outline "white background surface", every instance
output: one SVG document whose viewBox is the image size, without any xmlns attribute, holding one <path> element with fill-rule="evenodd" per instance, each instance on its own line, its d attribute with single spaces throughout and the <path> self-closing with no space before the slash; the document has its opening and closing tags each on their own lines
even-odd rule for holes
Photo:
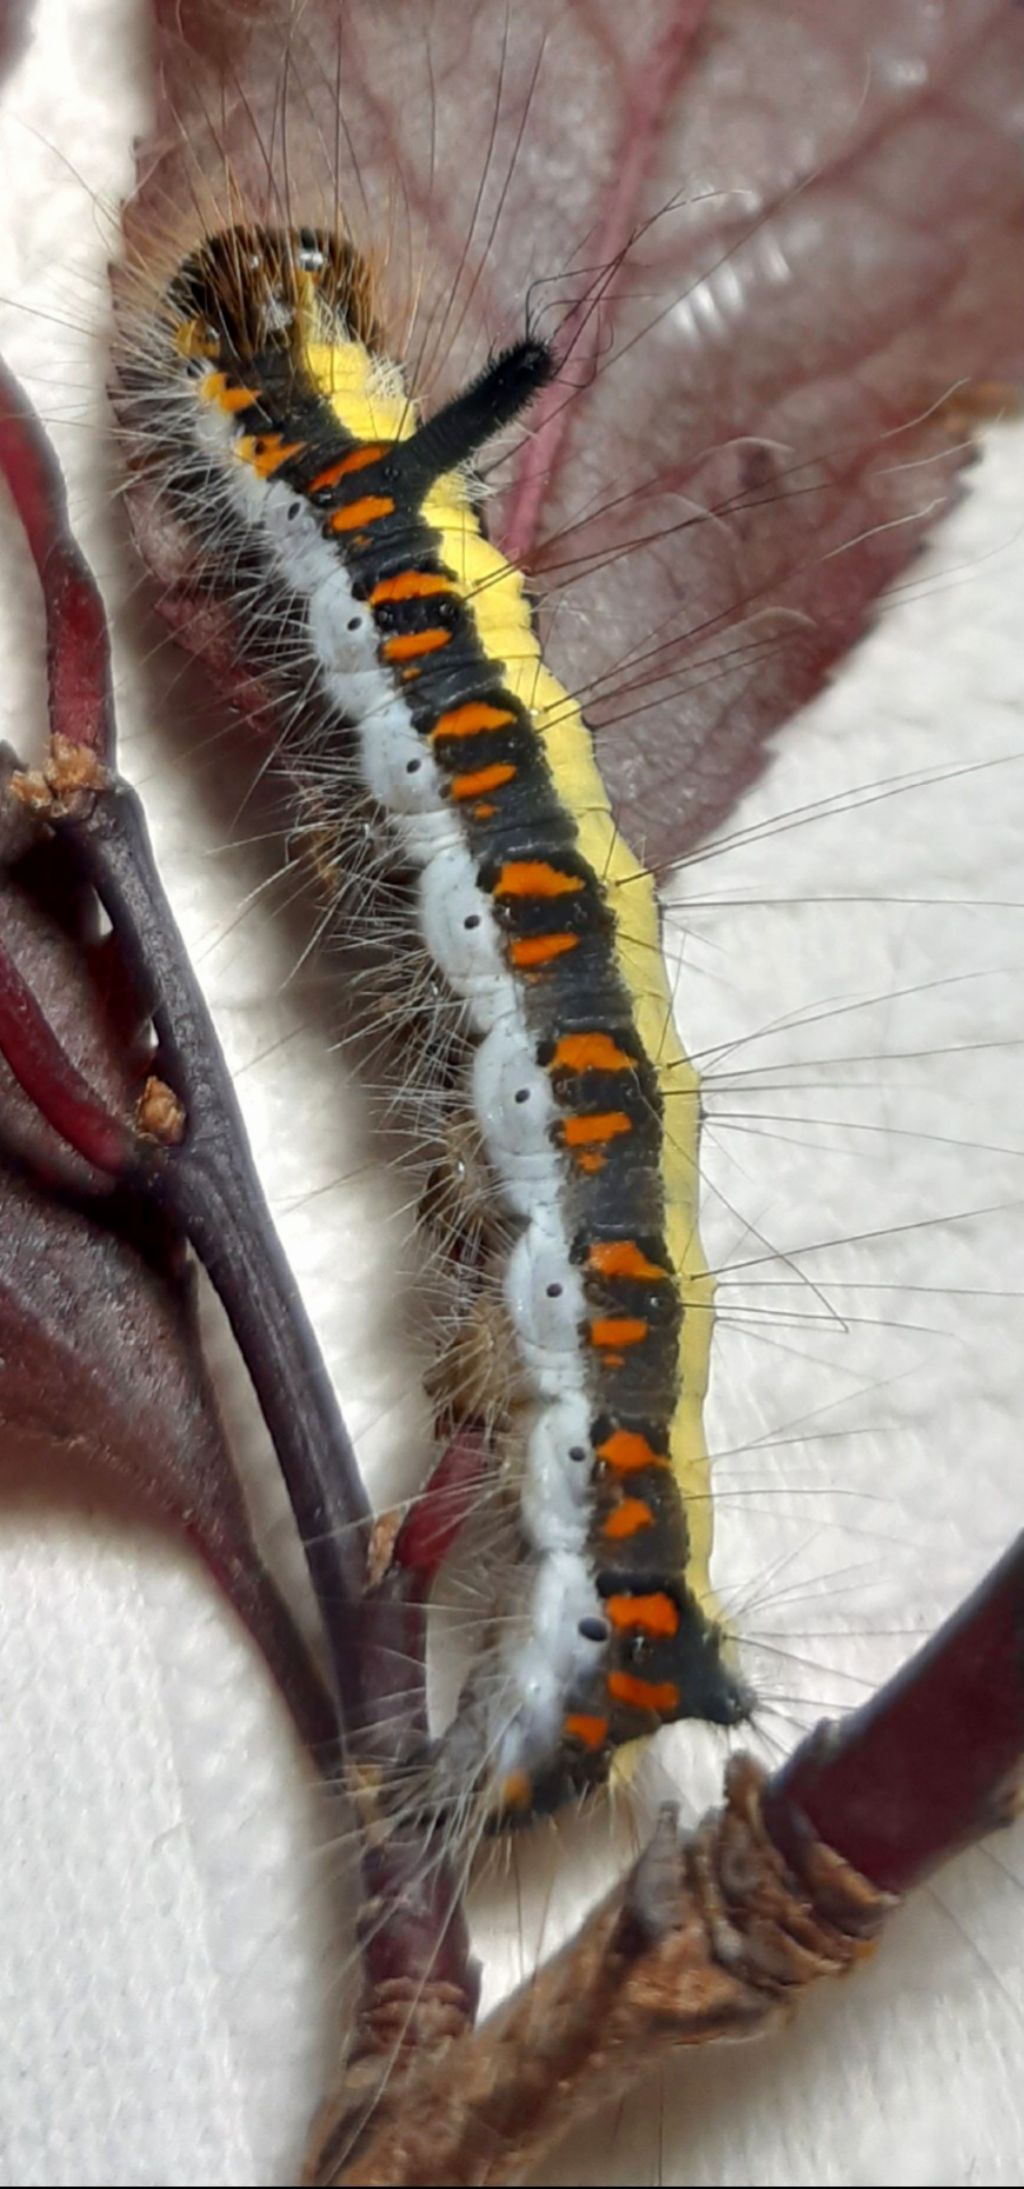
<svg viewBox="0 0 1024 2189">
<path fill-rule="evenodd" d="M 1024 735 L 1024 427 L 994 432 L 966 503 L 834 690 L 781 741 L 776 766 L 736 819 L 744 827 L 838 793 L 835 816 L 719 852 L 680 878 L 681 1024 L 691 1050 L 711 1049 L 707 1240 L 725 1279 L 710 1428 L 718 1463 L 718 1576 L 771 1707 L 764 1731 L 784 1747 L 825 1708 L 857 1700 L 984 1568 L 1017 1528 L 1024 1361 L 1019 1203 L 1022 1195 Z M 242 2184 L 292 2179 L 344 1991 L 330 1913 L 338 1861 L 281 1712 L 245 1639 L 183 1551 L 90 1514 L 5 1495 L 0 1479 L 0 2178 L 8 2184 Z M 359 1125 L 308 985 L 291 980 L 295 934 L 249 891 L 267 870 L 259 847 L 226 858 L 235 794 L 178 715 L 174 656 L 145 665 L 109 493 L 102 415 L 104 271 L 140 108 L 136 12 L 129 0 L 40 0 L 35 40 L 0 121 L 2 347 L 51 426 L 70 480 L 73 516 L 115 614 L 124 764 L 144 792 L 162 867 L 236 1071 L 258 1159 L 362 1450 L 383 1471 L 419 1419 L 385 1301 L 394 1283 L 383 1223 L 396 1191 L 351 1155 Z M 1018 1835 L 962 1860 L 901 1917 L 875 1966 L 849 1987 L 812 2001 L 798 2029 L 756 2052 L 701 2059 L 566 2158 L 561 2179 L 711 2183 L 1019 2182 L 1024 1847 Z M 42 723 L 40 626 L 11 522 L 4 526 L 2 733 L 24 751 Z M 711 1797 L 722 1759 L 717 1739 L 676 1728 L 659 1759 L 695 1808 Z M 529 1917 L 510 1894 L 489 1903 L 491 1958 L 509 1974 L 534 1950 Z M 853 785 L 1007 760 L 855 809 Z M 380 1298 L 363 1280 L 373 1239 Z"/>
</svg>

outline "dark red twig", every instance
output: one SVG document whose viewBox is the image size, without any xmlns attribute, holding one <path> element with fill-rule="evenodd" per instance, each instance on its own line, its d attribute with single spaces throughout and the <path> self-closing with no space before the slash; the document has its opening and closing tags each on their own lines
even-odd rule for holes
<svg viewBox="0 0 1024 2189">
<path fill-rule="evenodd" d="M 23 777 L 23 792 L 69 844 L 111 918 L 133 985 L 152 1013 L 161 1071 L 171 1079 L 153 1133 L 138 1129 L 109 1112 L 71 1063 L 9 959 L 0 956 L 0 1045 L 14 1073 L 43 1116 L 82 1156 L 153 1198 L 193 1245 L 222 1298 L 275 1444 L 318 1597 L 329 1606 L 336 1678 L 348 1715 L 356 1726 L 366 1723 L 359 1659 L 348 1614 L 363 1595 L 369 1512 L 351 1446 L 294 1279 L 283 1256 L 260 1189 L 234 1092 L 202 994 L 189 967 L 155 868 L 139 802 L 127 785 L 102 769 L 64 794 L 65 769 L 59 752 L 41 783 Z M 48 604 L 59 620 L 63 596 L 58 592 Z"/>
<path fill-rule="evenodd" d="M 30 404 L 4 361 L 0 359 L 0 466 L 23 526 L 43 592 L 46 616 L 48 686 L 51 734 L 62 734 L 100 759 L 112 764 L 115 750 L 115 728 L 111 689 L 109 638 L 103 606 L 91 573 L 69 527 L 66 491 L 62 474 Z"/>
<path fill-rule="evenodd" d="M 155 868 L 140 804 L 132 791 L 117 780 L 74 825 L 74 843 L 118 934 L 131 974 L 152 1009 L 160 1063 L 185 1113 L 184 1135 L 180 1147 L 156 1149 L 142 1165 L 151 1191 L 192 1243 L 224 1303 L 273 1438 L 319 1599 L 331 1607 L 328 1629 L 334 1649 L 336 1681 L 351 1723 L 365 1723 L 359 1656 L 344 1608 L 358 1605 L 364 1592 L 368 1508 L 351 1445 L 303 1305 L 266 1209 L 234 1091 L 202 994 L 186 958 Z"/>
<path fill-rule="evenodd" d="M 51 745 L 45 774 L 14 779 L 14 787 L 46 824 L 65 837 L 111 919 L 132 984 L 153 1016 L 160 1068 L 171 1080 L 165 1117 L 152 1135 L 111 1114 L 72 1065 L 11 961 L 0 959 L 0 1045 L 12 1070 L 47 1121 L 88 1160 L 153 1197 L 190 1241 L 222 1298 L 272 1436 L 332 1644 L 336 1681 L 348 1721 L 362 1727 L 368 1718 L 351 1615 L 364 1594 L 368 1506 L 347 1432 L 295 1283 L 280 1247 L 258 1182 L 237 1100 L 205 1001 L 187 959 L 154 864 L 139 800 L 111 768 L 116 743 L 106 619 L 93 576 L 69 532 L 64 481 L 32 406 L 0 363 L 0 467 L 9 483 L 41 581 L 46 619 Z"/>
<path fill-rule="evenodd" d="M 772 1783 L 765 1811 L 774 1837 L 782 1849 L 794 1848 L 805 1818 L 815 1833 L 882 1889 L 903 1894 L 954 1851 L 1009 1820 L 1019 1806 L 1024 1745 L 1024 1533 L 932 1640 L 870 1702 L 835 1726 L 820 1726 Z"/>
<path fill-rule="evenodd" d="M 231 1081 L 202 993 L 192 972 L 155 867 L 140 802 L 112 767 L 115 740 L 105 619 L 95 583 L 68 530 L 63 480 L 35 413 L 0 365 L 0 469 L 8 477 L 40 576 L 46 613 L 52 735 L 45 769 L 12 778 L 10 792 L 58 837 L 109 915 L 128 985 L 156 1030 L 155 1068 L 131 1118 L 116 1115 L 76 1069 L 9 955 L 0 954 L 0 1051 L 45 1120 L 90 1163 L 155 1203 L 193 1247 L 222 1299 L 270 1431 L 305 1551 L 331 1655 L 351 1788 L 367 1831 L 362 1874 L 366 1903 L 364 2030 L 394 2017 L 398 1991 L 407 1999 L 401 2026 L 412 2043 L 439 2009 L 462 2025 L 475 2009 L 476 1981 L 455 1889 L 444 1863 L 426 1856 L 415 1820 L 385 1838 L 373 1828 L 379 1787 L 410 1737 L 409 1692 L 424 1661 L 419 1578 L 397 1564 L 372 1587 L 370 1511 L 351 1445 L 307 1316 L 266 1208 Z"/>
</svg>

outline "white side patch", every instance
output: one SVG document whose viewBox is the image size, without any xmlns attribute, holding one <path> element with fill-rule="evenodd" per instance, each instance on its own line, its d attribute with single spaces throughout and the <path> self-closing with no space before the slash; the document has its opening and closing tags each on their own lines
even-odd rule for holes
<svg viewBox="0 0 1024 2189">
<path fill-rule="evenodd" d="M 427 952 L 444 973 L 456 995 L 468 1003 L 475 1032 L 487 1032 L 498 1017 L 505 1016 L 515 1000 L 514 984 L 505 964 L 500 936 L 490 900 L 477 883 L 475 864 L 467 850 L 461 845 L 436 853 L 423 870 L 420 886 L 420 921 Z"/>
<path fill-rule="evenodd" d="M 506 1300 L 517 1334 L 529 1384 L 543 1396 L 556 1399 L 568 1391 L 584 1389 L 586 1378 L 580 1339 L 586 1312 L 581 1273 L 570 1261 L 569 1245 L 558 1207 L 538 1210 L 511 1251 L 505 1278 Z"/>
<path fill-rule="evenodd" d="M 591 1518 L 591 1478 L 593 1459 L 589 1438 L 590 1408 L 586 1393 L 579 1391 L 537 1408 L 526 1441 L 524 1481 L 521 1496 L 523 1524 L 534 1549 L 541 1553 L 553 1550 L 584 1551 Z"/>
<path fill-rule="evenodd" d="M 473 1102 L 487 1152 L 511 1209 L 527 1218 L 536 1206 L 554 1207 L 558 1196 L 560 1180 L 559 1161 L 549 1133 L 557 1115 L 549 1075 L 539 1063 L 517 998 L 515 1007 L 495 1024 L 474 1054 L 472 1073 Z"/>
<path fill-rule="evenodd" d="M 539 1561 L 530 1604 L 529 1630 L 513 1652 L 503 1653 L 509 1683 L 521 1700 L 501 1735 L 498 1750 L 498 1768 L 501 1776 L 550 1755 L 558 1747 L 567 1691 L 598 1664 L 605 1644 L 579 1632 L 584 1620 L 604 1622 L 588 1559 L 565 1551 L 553 1551 Z M 500 1720 L 500 1705 L 496 1703 L 494 1714 Z"/>
</svg>

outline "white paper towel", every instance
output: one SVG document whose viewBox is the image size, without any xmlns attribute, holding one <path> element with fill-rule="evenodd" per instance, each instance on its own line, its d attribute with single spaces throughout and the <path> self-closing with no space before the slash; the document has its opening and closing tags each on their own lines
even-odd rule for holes
<svg viewBox="0 0 1024 2189">
<path fill-rule="evenodd" d="M 768 1731 L 784 1746 L 823 1709 L 858 1699 L 999 1550 L 1019 1523 L 1018 1455 L 1024 1379 L 1020 1251 L 1024 768 L 1011 762 L 734 846 L 684 876 L 682 1024 L 691 1048 L 713 1048 L 707 1227 L 712 1260 L 727 1264 L 711 1426 L 719 1462 L 719 1575 L 778 1707 Z M 306 2121 L 320 2093 L 343 1991 L 328 1821 L 254 1654 L 202 1575 L 176 1546 L 0 1485 L 0 2181 L 6 2184 L 251 2184 L 294 2179 Z M 117 615 L 124 762 L 145 796 L 163 872 L 218 1018 L 272 1202 L 361 1447 L 382 1470 L 412 1437 L 419 1406 L 388 1315 L 389 1255 L 380 1247 L 379 1294 L 348 1283 L 398 1197 L 363 1161 L 358 1118 L 307 991 L 289 980 L 296 938 L 259 897 L 239 908 L 267 870 L 260 847 L 223 859 L 234 794 L 211 755 L 176 733 L 176 671 L 170 656 L 143 666 L 110 516 L 100 400 L 105 267 L 141 107 L 141 35 L 133 0 L 39 0 L 33 42 L 0 120 L 2 347 L 50 423 L 69 477 L 73 516 Z M 901 1917 L 872 1970 L 810 2002 L 799 2027 L 761 2049 L 688 2061 L 666 2089 L 576 2144 L 558 2179 L 730 2183 L 1019 2182 L 1024 1849 L 1018 1836 L 963 1859 Z M 780 741 L 779 761 L 736 819 L 742 826 L 911 771 L 951 770 L 1017 753 L 1024 686 L 1024 429 L 994 433 L 965 506 L 831 693 Z M 40 618 L 12 521 L 4 523 L 4 735 L 23 750 L 42 725 Z M 717 1741 L 677 1728 L 662 1759 L 695 1807 L 712 1796 L 722 1760 Z M 491 1965 L 508 1976 L 533 1949 L 529 1894 L 487 1905 Z M 944 1228 L 921 1219 L 976 1208 L 990 1212 Z M 593 1824 L 572 1870 L 599 1859 Z"/>
</svg>

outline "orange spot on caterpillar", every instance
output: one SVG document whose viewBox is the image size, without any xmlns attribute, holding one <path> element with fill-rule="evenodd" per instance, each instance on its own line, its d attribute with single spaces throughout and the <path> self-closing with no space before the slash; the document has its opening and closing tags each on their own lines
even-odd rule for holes
<svg viewBox="0 0 1024 2189">
<path fill-rule="evenodd" d="M 629 1539 L 646 1527 L 652 1525 L 654 1516 L 646 1502 L 641 1499 L 624 1497 L 606 1517 L 601 1531 L 605 1538 L 613 1541 Z"/>
<path fill-rule="evenodd" d="M 507 1775 L 501 1785 L 499 1800 L 502 1808 L 522 1811 L 530 1809 L 533 1797 L 533 1785 L 529 1774 L 524 1770 L 516 1770 Z"/>
<path fill-rule="evenodd" d="M 227 386 L 224 391 L 218 398 L 218 407 L 224 412 L 230 414 L 238 413 L 260 401 L 260 391 L 241 387 Z"/>
<path fill-rule="evenodd" d="M 438 627 L 423 632 L 397 636 L 387 639 L 382 646 L 383 655 L 388 661 L 399 662 L 418 654 L 434 652 L 449 644 L 452 634 L 449 630 Z"/>
<path fill-rule="evenodd" d="M 576 1160 L 578 1168 L 589 1174 L 597 1173 L 606 1165 L 607 1159 L 606 1155 L 599 1151 L 584 1151 L 576 1151 Z"/>
<path fill-rule="evenodd" d="M 440 594 L 452 595 L 458 590 L 451 581 L 435 573 L 414 571 L 407 571 L 378 581 L 369 596 L 369 603 L 372 609 L 384 604 L 431 597 Z"/>
<path fill-rule="evenodd" d="M 174 337 L 175 347 L 180 355 L 186 359 L 214 360 L 220 353 L 220 340 L 197 319 L 181 324 L 176 330 Z"/>
<path fill-rule="evenodd" d="M 486 820 L 492 818 L 497 810 L 493 804 L 484 802 L 474 807 L 472 816 L 477 820 Z"/>
<path fill-rule="evenodd" d="M 592 1320 L 590 1327 L 590 1342 L 599 1349 L 610 1347 L 630 1347 L 644 1342 L 649 1333 L 649 1324 L 645 1319 L 637 1317 L 603 1317 Z"/>
<path fill-rule="evenodd" d="M 566 1035 L 560 1038 L 550 1061 L 549 1070 L 565 1069 L 577 1072 L 589 1070 L 614 1071 L 634 1068 L 634 1059 L 621 1049 L 610 1036 L 601 1031 Z"/>
<path fill-rule="evenodd" d="M 515 722 L 515 716 L 507 710 L 495 707 L 486 701 L 470 701 L 441 715 L 430 733 L 431 741 L 452 738 L 470 737 L 487 730 L 506 727 Z"/>
<path fill-rule="evenodd" d="M 281 434 L 275 433 L 269 436 L 254 438 L 247 436 L 237 444 L 237 452 L 243 459 L 252 463 L 252 467 L 259 476 L 269 477 L 291 457 L 303 452 L 306 444 L 300 440 L 285 443 Z"/>
<path fill-rule="evenodd" d="M 651 1711 L 663 1717 L 670 1717 L 678 1707 L 679 1691 L 674 1682 L 649 1682 L 629 1673 L 613 1672 L 608 1675 L 608 1690 L 613 1699 L 638 1710 Z"/>
<path fill-rule="evenodd" d="M 607 1141 L 632 1131 L 632 1122 L 625 1112 L 608 1111 L 591 1113 L 566 1119 L 562 1127 L 562 1135 L 565 1145 L 574 1148 Z"/>
<path fill-rule="evenodd" d="M 403 669 L 401 673 L 401 680 L 405 682 L 416 680 L 420 676 L 421 672 L 416 666 L 410 666 Z"/>
<path fill-rule="evenodd" d="M 679 1626 L 679 1612 L 677 1604 L 666 1592 L 633 1595 L 619 1594 L 604 1599 L 604 1610 L 615 1627 L 621 1631 L 638 1631 L 657 1637 L 671 1637 L 677 1633 Z"/>
<path fill-rule="evenodd" d="M 300 442 L 285 444 L 281 433 L 275 432 L 268 435 L 243 434 L 234 444 L 234 453 L 239 460 L 250 465 L 263 476 L 269 476 L 290 454 L 300 452 L 304 444 Z"/>
<path fill-rule="evenodd" d="M 609 1722 L 606 1717 L 582 1713 L 571 1713 L 563 1720 L 563 1732 L 566 1738 L 575 1740 L 587 1749 L 595 1750 L 603 1746 L 609 1732 Z"/>
<path fill-rule="evenodd" d="M 353 531 L 364 524 L 368 524 L 393 513 L 395 506 L 393 498 L 383 495 L 363 497 L 332 513 L 328 521 L 329 529 L 335 532 Z"/>
<path fill-rule="evenodd" d="M 589 1247 L 586 1267 L 608 1278 L 622 1277 L 649 1280 L 663 1280 L 670 1274 L 665 1269 L 649 1260 L 634 1241 L 596 1241 Z"/>
<path fill-rule="evenodd" d="M 227 375 L 222 372 L 214 372 L 204 376 L 199 383 L 198 392 L 201 400 L 211 403 L 219 403 L 222 395 L 227 389 L 229 384 Z"/>
<path fill-rule="evenodd" d="M 343 478 L 369 466 L 387 454 L 393 443 L 368 443 L 352 451 L 322 471 L 311 481 L 308 489 L 310 493 L 331 488 Z"/>
<path fill-rule="evenodd" d="M 498 789 L 513 779 L 517 771 L 512 763 L 497 762 L 473 772 L 461 774 L 452 778 L 449 788 L 450 796 L 460 802 L 476 797 L 481 793 Z"/>
<path fill-rule="evenodd" d="M 642 1433 L 617 1428 L 597 1449 L 597 1456 L 620 1473 L 636 1472 L 648 1467 L 664 1469 L 668 1464 L 667 1456 L 656 1452 Z"/>
<path fill-rule="evenodd" d="M 552 898 L 580 891 L 585 886 L 581 878 L 563 872 L 542 860 L 508 861 L 501 869 L 492 893 L 499 898 L 531 897 Z"/>
<path fill-rule="evenodd" d="M 625 1364 L 625 1356 L 619 1353 L 606 1352 L 603 1361 L 603 1366 L 607 1368 L 618 1369 L 622 1368 Z"/>
<path fill-rule="evenodd" d="M 509 961 L 517 968 L 524 969 L 540 967 L 574 950 L 578 945 L 579 937 L 573 934 L 559 933 L 551 935 L 513 939 L 509 946 Z"/>
</svg>

